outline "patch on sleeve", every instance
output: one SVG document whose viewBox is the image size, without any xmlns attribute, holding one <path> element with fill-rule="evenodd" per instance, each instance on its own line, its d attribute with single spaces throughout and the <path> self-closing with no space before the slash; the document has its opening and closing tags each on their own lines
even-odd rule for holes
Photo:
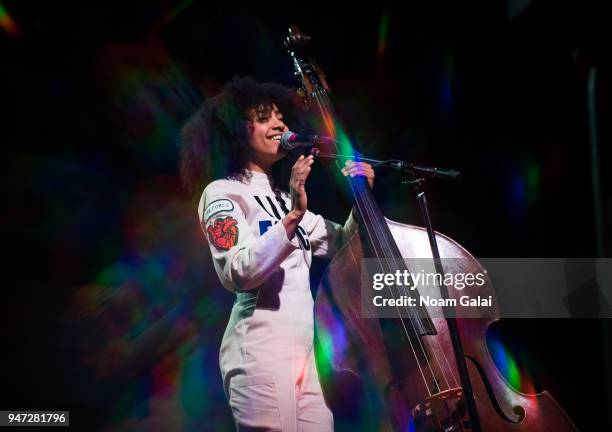
<svg viewBox="0 0 612 432">
<path fill-rule="evenodd" d="M 234 210 L 234 206 L 232 202 L 228 199 L 219 199 L 210 203 L 205 209 L 203 217 L 206 222 L 209 218 L 221 212 L 230 212 Z"/>
<path fill-rule="evenodd" d="M 209 241 L 217 248 L 223 250 L 228 250 L 237 244 L 238 240 L 239 230 L 237 224 L 238 224 L 237 220 L 230 216 L 225 217 L 220 217 L 214 220 L 212 224 L 208 225 L 206 229 Z"/>
</svg>

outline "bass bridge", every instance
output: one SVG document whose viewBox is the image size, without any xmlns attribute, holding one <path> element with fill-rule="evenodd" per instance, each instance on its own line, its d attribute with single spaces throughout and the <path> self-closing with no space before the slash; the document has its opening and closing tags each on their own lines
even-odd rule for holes
<svg viewBox="0 0 612 432">
<path fill-rule="evenodd" d="M 461 387 L 446 390 L 433 394 L 420 403 L 416 405 L 412 411 L 412 415 L 414 423 L 414 430 L 420 432 L 445 432 L 466 431 L 471 430 L 464 401 L 464 393 Z"/>
</svg>

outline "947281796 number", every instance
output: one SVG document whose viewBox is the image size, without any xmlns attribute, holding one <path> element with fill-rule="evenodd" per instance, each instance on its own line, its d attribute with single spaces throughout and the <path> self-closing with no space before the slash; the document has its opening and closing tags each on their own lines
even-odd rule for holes
<svg viewBox="0 0 612 432">
<path fill-rule="evenodd" d="M 28 425 L 31 426 L 35 425 L 40 426 L 69 426 L 69 411 L 0 411 L 0 426 L 24 426 Z"/>
</svg>

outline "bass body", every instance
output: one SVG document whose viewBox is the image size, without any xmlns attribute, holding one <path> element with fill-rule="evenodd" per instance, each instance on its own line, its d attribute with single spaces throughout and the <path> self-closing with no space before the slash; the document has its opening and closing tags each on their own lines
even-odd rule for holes
<svg viewBox="0 0 612 432">
<path fill-rule="evenodd" d="M 326 396 L 334 412 L 337 430 L 390 431 L 449 431 L 472 430 L 461 401 L 461 388 L 445 318 L 431 318 L 436 331 L 419 336 L 426 360 L 413 353 L 397 319 L 374 319 L 361 318 L 360 271 L 364 250 L 359 233 L 355 234 L 332 261 L 323 275 L 317 293 L 315 305 L 316 329 L 320 348 L 327 356 L 318 364 Z M 482 431 L 503 431 L 577 431 L 576 427 L 548 392 L 524 394 L 512 388 L 496 367 L 486 344 L 487 330 L 499 319 L 483 308 L 481 318 L 457 319 Z M 403 258 L 432 258 L 426 229 L 386 220 L 387 225 Z M 461 258 L 444 261 L 464 268 L 446 268 L 446 273 L 483 271 L 479 263 L 467 250 L 447 236 L 436 233 L 441 258 Z M 485 297 L 496 295 L 489 281 L 476 294 Z M 449 296 L 458 300 L 461 291 L 450 289 Z M 422 369 L 427 370 L 426 379 L 421 374 Z"/>
</svg>

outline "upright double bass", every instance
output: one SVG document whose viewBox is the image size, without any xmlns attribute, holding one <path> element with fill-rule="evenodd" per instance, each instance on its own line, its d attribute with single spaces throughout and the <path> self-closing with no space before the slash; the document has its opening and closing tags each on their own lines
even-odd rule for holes
<svg viewBox="0 0 612 432">
<path fill-rule="evenodd" d="M 390 319 L 362 319 L 359 289 L 361 282 L 361 260 L 368 257 L 385 273 L 407 270 L 404 258 L 431 258 L 432 254 L 426 229 L 390 221 L 384 217 L 363 177 L 348 178 L 354 204 L 358 212 L 360 229 L 336 255 L 322 276 L 315 302 L 316 333 L 325 348 L 326 357 L 318 364 L 325 395 L 333 410 L 337 430 L 364 431 L 548 431 L 576 431 L 576 427 L 547 391 L 531 395 L 521 393 L 512 388 L 497 369 L 487 348 L 486 335 L 489 328 L 498 318 L 491 318 L 490 308 L 482 313 L 481 318 L 456 319 L 463 355 L 458 357 L 465 364 L 477 415 L 473 415 L 466 404 L 465 383 L 460 377 L 447 319 L 428 315 L 427 310 L 408 318 L 401 316 Z M 308 107 L 320 120 L 321 133 L 336 136 L 336 126 L 329 88 L 324 74 L 313 58 L 307 55 L 309 39 L 296 27 L 291 27 L 285 43 L 301 86 L 300 91 Z M 470 253 L 449 237 L 435 233 L 441 258 L 461 258 L 444 263 L 456 267 L 444 269 L 449 273 L 478 273 L 484 270 Z M 495 295 L 491 284 L 488 280 L 475 294 L 485 297 Z M 457 290 L 450 290 L 450 298 L 458 298 Z"/>
</svg>

